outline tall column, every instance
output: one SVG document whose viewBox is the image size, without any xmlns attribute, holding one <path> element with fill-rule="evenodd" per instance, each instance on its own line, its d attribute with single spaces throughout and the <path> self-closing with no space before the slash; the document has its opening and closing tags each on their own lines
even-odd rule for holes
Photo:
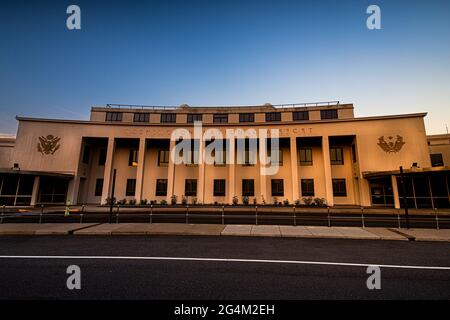
<svg viewBox="0 0 450 320">
<path fill-rule="evenodd" d="M 236 152 L 235 145 L 235 141 L 236 141 L 235 137 L 230 137 L 229 139 L 227 151 L 228 153 L 227 157 L 228 167 L 228 203 L 232 205 L 232 200 L 235 195 L 235 177 L 236 159 L 235 150 Z"/>
<path fill-rule="evenodd" d="M 323 156 L 325 184 L 325 190 L 327 205 L 330 206 L 334 206 L 333 192 L 332 187 L 332 182 L 331 165 L 330 161 L 329 144 L 329 137 L 327 136 L 323 136 L 322 139 L 322 150 Z"/>
<path fill-rule="evenodd" d="M 144 177 L 145 157 L 146 145 L 146 139 L 141 137 L 140 139 L 138 155 L 138 162 L 136 178 L 136 186 L 135 195 L 136 203 L 139 204 L 142 198 L 143 185 Z"/>
<path fill-rule="evenodd" d="M 76 175 L 75 175 L 73 179 L 69 182 L 67 196 L 67 202 L 70 202 L 71 205 L 76 205 L 78 201 L 78 194 L 80 182 L 80 178 L 78 174 Z"/>
<path fill-rule="evenodd" d="M 400 209 L 400 200 L 398 186 L 397 179 L 395 175 L 391 175 L 391 180 L 393 192 L 394 202 L 394 206 L 396 209 Z"/>
<path fill-rule="evenodd" d="M 106 158 L 104 171 L 103 186 L 101 204 L 106 204 L 107 203 L 106 199 L 110 196 L 109 191 L 110 193 L 111 177 L 112 177 L 113 161 L 115 145 L 115 138 L 113 137 L 109 137 L 108 140 L 108 144 Z"/>
<path fill-rule="evenodd" d="M 174 160 L 172 154 L 173 153 L 175 148 L 176 142 L 175 140 L 170 140 L 169 153 L 168 175 L 167 192 L 167 202 L 171 204 L 171 198 L 174 194 L 175 180 L 174 182 L 175 176 L 175 165 L 173 161 Z"/>
<path fill-rule="evenodd" d="M 203 136 L 202 134 L 199 143 L 199 158 L 198 156 L 199 161 L 198 170 L 199 168 L 198 177 L 198 202 L 203 205 L 205 198 L 204 200 L 205 184 L 205 166 L 204 147 L 204 143 L 205 143 L 202 137 Z"/>
<path fill-rule="evenodd" d="M 290 140 L 290 155 L 291 161 L 292 183 L 292 202 L 295 203 L 296 199 L 299 199 L 299 190 L 298 171 L 297 150 L 297 148 L 296 137 L 291 137 Z"/>
<path fill-rule="evenodd" d="M 35 206 L 37 202 L 37 198 L 39 190 L 40 178 L 40 176 L 36 176 L 34 179 L 33 187 L 32 192 L 32 196 L 30 204 L 31 206 Z"/>
<path fill-rule="evenodd" d="M 268 199 L 267 192 L 267 175 L 263 174 L 262 173 L 261 167 L 265 167 L 264 166 L 259 160 L 260 166 L 260 172 L 259 176 L 260 180 L 260 193 L 259 197 L 261 198 L 261 203 L 263 203 L 263 199 L 267 205 L 268 204 L 272 203 L 272 199 Z M 259 141 L 265 141 L 261 143 L 264 143 L 266 147 L 266 157 L 267 155 L 267 140 L 261 140 Z"/>
</svg>

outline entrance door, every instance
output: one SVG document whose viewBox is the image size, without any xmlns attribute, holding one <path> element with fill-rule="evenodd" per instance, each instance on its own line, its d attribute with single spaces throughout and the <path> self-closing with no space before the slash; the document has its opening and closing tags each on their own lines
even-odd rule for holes
<svg viewBox="0 0 450 320">
<path fill-rule="evenodd" d="M 390 178 L 382 178 L 380 179 L 375 179 L 370 181 L 371 202 L 373 206 L 377 206 L 394 207 L 394 202 L 393 191 L 391 182 Z"/>
</svg>

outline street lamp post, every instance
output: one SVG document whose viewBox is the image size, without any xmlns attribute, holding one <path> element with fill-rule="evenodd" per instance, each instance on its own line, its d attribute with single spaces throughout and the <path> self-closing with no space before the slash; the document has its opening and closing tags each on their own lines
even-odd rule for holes
<svg viewBox="0 0 450 320">
<path fill-rule="evenodd" d="M 110 210 L 109 219 L 109 223 L 112 223 L 112 215 L 114 203 L 115 184 L 116 180 L 116 169 L 114 169 L 113 172 L 113 176 L 112 187 L 110 197 Z"/>
</svg>

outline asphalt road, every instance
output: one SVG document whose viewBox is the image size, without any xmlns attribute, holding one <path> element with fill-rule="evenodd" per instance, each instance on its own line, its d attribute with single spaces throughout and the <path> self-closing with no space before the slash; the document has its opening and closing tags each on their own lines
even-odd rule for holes
<svg viewBox="0 0 450 320">
<path fill-rule="evenodd" d="M 442 270 L 436 269 L 410 268 L 414 266 L 433 267 L 450 267 L 450 244 L 429 242 L 377 241 L 321 239 L 286 239 L 231 237 L 173 237 L 163 236 L 141 237 L 120 236 L 96 237 L 69 236 L 61 237 L 0 237 L 0 299 L 180 299 L 397 299 L 450 299 L 450 268 Z M 367 278 L 366 265 L 392 265 L 381 267 L 381 290 L 369 290 L 366 285 Z M 66 270 L 69 265 L 78 265 L 81 270 L 81 290 L 69 290 L 66 286 L 67 275 Z M 202 258 L 199 260 L 183 260 L 186 258 Z M 33 258 L 29 256 L 48 256 L 44 258 Z M 129 258 L 100 258 L 105 256 Z M 210 259 L 238 259 L 232 261 Z M 347 263 L 365 264 L 354 266 Z M 325 262 L 332 264 L 319 264 Z"/>
</svg>

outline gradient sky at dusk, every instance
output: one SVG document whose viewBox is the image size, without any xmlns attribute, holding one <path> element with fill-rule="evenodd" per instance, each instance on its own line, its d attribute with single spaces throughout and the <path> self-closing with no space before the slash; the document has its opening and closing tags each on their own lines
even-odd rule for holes
<svg viewBox="0 0 450 320">
<path fill-rule="evenodd" d="M 0 5 L 0 133 L 14 134 L 17 128 L 16 115 L 53 118 L 88 119 L 91 106 L 112 103 L 156 105 L 179 105 L 185 103 L 198 106 L 261 104 L 268 102 L 275 104 L 334 100 L 354 104 L 356 116 L 395 114 L 427 111 L 426 124 L 428 134 L 445 133 L 445 124 L 450 124 L 450 1 L 307 1 L 147 1 L 17 1 L 1 0 Z M 66 27 L 66 7 L 71 4 L 80 5 L 82 13 L 82 30 L 70 32 Z M 366 9 L 371 3 L 381 6 L 382 30 L 371 31 L 366 28 Z"/>
</svg>

